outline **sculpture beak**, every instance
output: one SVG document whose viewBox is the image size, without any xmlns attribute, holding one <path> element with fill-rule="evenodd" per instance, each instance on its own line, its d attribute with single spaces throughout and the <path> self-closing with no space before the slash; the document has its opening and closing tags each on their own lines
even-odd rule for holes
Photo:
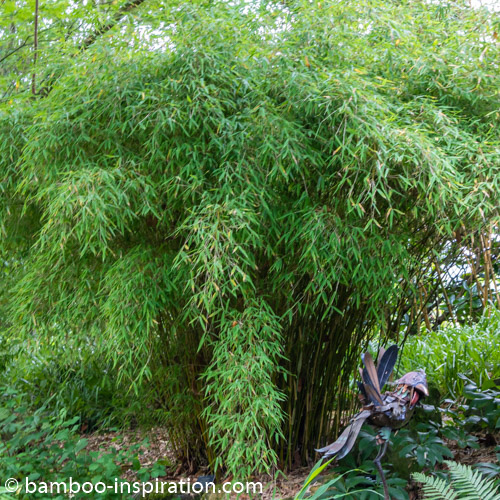
<svg viewBox="0 0 500 500">
<path fill-rule="evenodd" d="M 422 394 L 426 396 L 429 396 L 429 393 L 427 385 L 423 383 L 419 383 L 414 386 L 414 388 L 417 390 Z"/>
</svg>

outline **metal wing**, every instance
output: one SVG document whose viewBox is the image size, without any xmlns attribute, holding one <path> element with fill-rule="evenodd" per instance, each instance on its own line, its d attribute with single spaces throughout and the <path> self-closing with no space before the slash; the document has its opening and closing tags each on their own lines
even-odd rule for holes
<svg viewBox="0 0 500 500">
<path fill-rule="evenodd" d="M 379 362 L 377 369 L 377 373 L 381 390 L 389 378 L 392 372 L 394 367 L 397 360 L 398 352 L 398 345 L 391 345 L 385 352 Z"/>
<path fill-rule="evenodd" d="M 372 402 L 376 405 L 383 405 L 383 403 L 378 376 L 372 356 L 368 353 L 364 353 L 362 356 L 362 360 L 365 367 L 363 370 L 362 375 L 365 390 L 368 396 Z"/>
</svg>

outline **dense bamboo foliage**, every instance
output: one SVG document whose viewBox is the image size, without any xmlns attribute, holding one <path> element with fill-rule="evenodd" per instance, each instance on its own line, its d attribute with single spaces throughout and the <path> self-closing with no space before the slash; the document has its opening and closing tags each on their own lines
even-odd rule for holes
<svg viewBox="0 0 500 500">
<path fill-rule="evenodd" d="M 25 57 L 1 72 L 6 88 L 0 110 L 0 153 L 2 252 L 10 267 L 8 293 L 2 299 L 2 320 L 12 339 L 77 341 L 109 356 L 124 381 L 138 389 L 149 379 L 170 419 L 174 444 L 188 456 L 207 454 L 209 461 L 238 475 L 272 470 L 312 456 L 312 449 L 336 431 L 347 402 L 348 380 L 363 341 L 376 333 L 398 336 L 403 316 L 413 309 L 415 319 L 426 313 L 413 305 L 439 281 L 437 262 L 445 257 L 449 267 L 467 245 L 496 230 L 500 185 L 498 20 L 487 9 L 472 9 L 461 2 L 369 1 L 356 2 L 216 3 L 140 3 L 122 28 L 89 22 L 89 33 L 79 29 L 40 54 L 37 65 L 44 92 L 31 95 L 32 68 Z M 110 19 L 117 24 L 122 18 L 112 10 Z"/>
</svg>

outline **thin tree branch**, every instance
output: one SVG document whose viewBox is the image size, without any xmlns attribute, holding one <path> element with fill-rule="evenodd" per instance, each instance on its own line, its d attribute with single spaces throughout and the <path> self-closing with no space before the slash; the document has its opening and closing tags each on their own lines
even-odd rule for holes
<svg viewBox="0 0 500 500">
<path fill-rule="evenodd" d="M 82 52 L 89 48 L 98 38 L 113 28 L 117 24 L 118 24 L 125 15 L 142 4 L 146 0 L 131 0 L 127 2 L 113 15 L 111 20 L 107 23 L 99 28 L 93 33 L 86 38 L 81 44 L 78 51 Z"/>
<path fill-rule="evenodd" d="M 30 38 L 30 37 L 31 36 L 27 37 L 21 45 L 14 49 L 10 52 L 4 56 L 0 58 L 0 63 L 1 63 L 9 57 L 28 45 L 28 42 Z"/>
<path fill-rule="evenodd" d="M 78 48 L 78 52 L 83 52 L 89 48 L 98 38 L 110 30 L 120 22 L 123 17 L 128 13 L 142 4 L 146 0 L 130 0 L 123 5 L 112 17 L 110 21 L 97 29 L 82 42 Z M 46 85 L 43 86 L 38 93 L 44 97 L 48 95 L 52 89 L 53 77 L 51 77 Z"/>
<path fill-rule="evenodd" d="M 31 43 L 31 39 L 33 35 L 28 35 L 21 44 L 10 52 L 6 54 L 0 58 L 0 63 L 1 63 L 20 50 L 26 47 Z M 54 29 L 55 25 L 43 29 L 41 30 L 37 30 L 39 35 L 44 32 Z M 39 44 L 43 42 L 52 41 L 54 41 L 58 39 L 56 38 L 48 40 L 39 40 Z"/>
</svg>

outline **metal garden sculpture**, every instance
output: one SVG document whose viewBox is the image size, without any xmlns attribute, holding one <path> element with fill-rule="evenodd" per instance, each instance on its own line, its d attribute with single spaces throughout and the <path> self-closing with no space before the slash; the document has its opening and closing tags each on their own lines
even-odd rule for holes
<svg viewBox="0 0 500 500">
<path fill-rule="evenodd" d="M 360 371 L 362 382 L 358 382 L 363 406 L 362 411 L 353 417 L 350 423 L 335 442 L 317 450 L 326 457 L 335 456 L 339 459 L 344 457 L 351 451 L 362 426 L 366 421 L 378 428 L 386 428 L 390 431 L 398 429 L 407 424 L 411 418 L 418 401 L 429 394 L 425 372 L 421 370 L 407 373 L 395 383 L 395 388 L 382 394 L 381 390 L 388 380 L 392 372 L 398 356 L 398 347 L 394 344 L 384 352 L 376 368 L 372 357 L 368 352 L 362 355 L 364 369 Z M 380 447 L 374 462 L 380 474 L 384 489 L 385 500 L 390 500 L 387 483 L 380 461 L 387 451 L 388 442 L 387 433 L 379 433 L 376 440 Z"/>
</svg>

